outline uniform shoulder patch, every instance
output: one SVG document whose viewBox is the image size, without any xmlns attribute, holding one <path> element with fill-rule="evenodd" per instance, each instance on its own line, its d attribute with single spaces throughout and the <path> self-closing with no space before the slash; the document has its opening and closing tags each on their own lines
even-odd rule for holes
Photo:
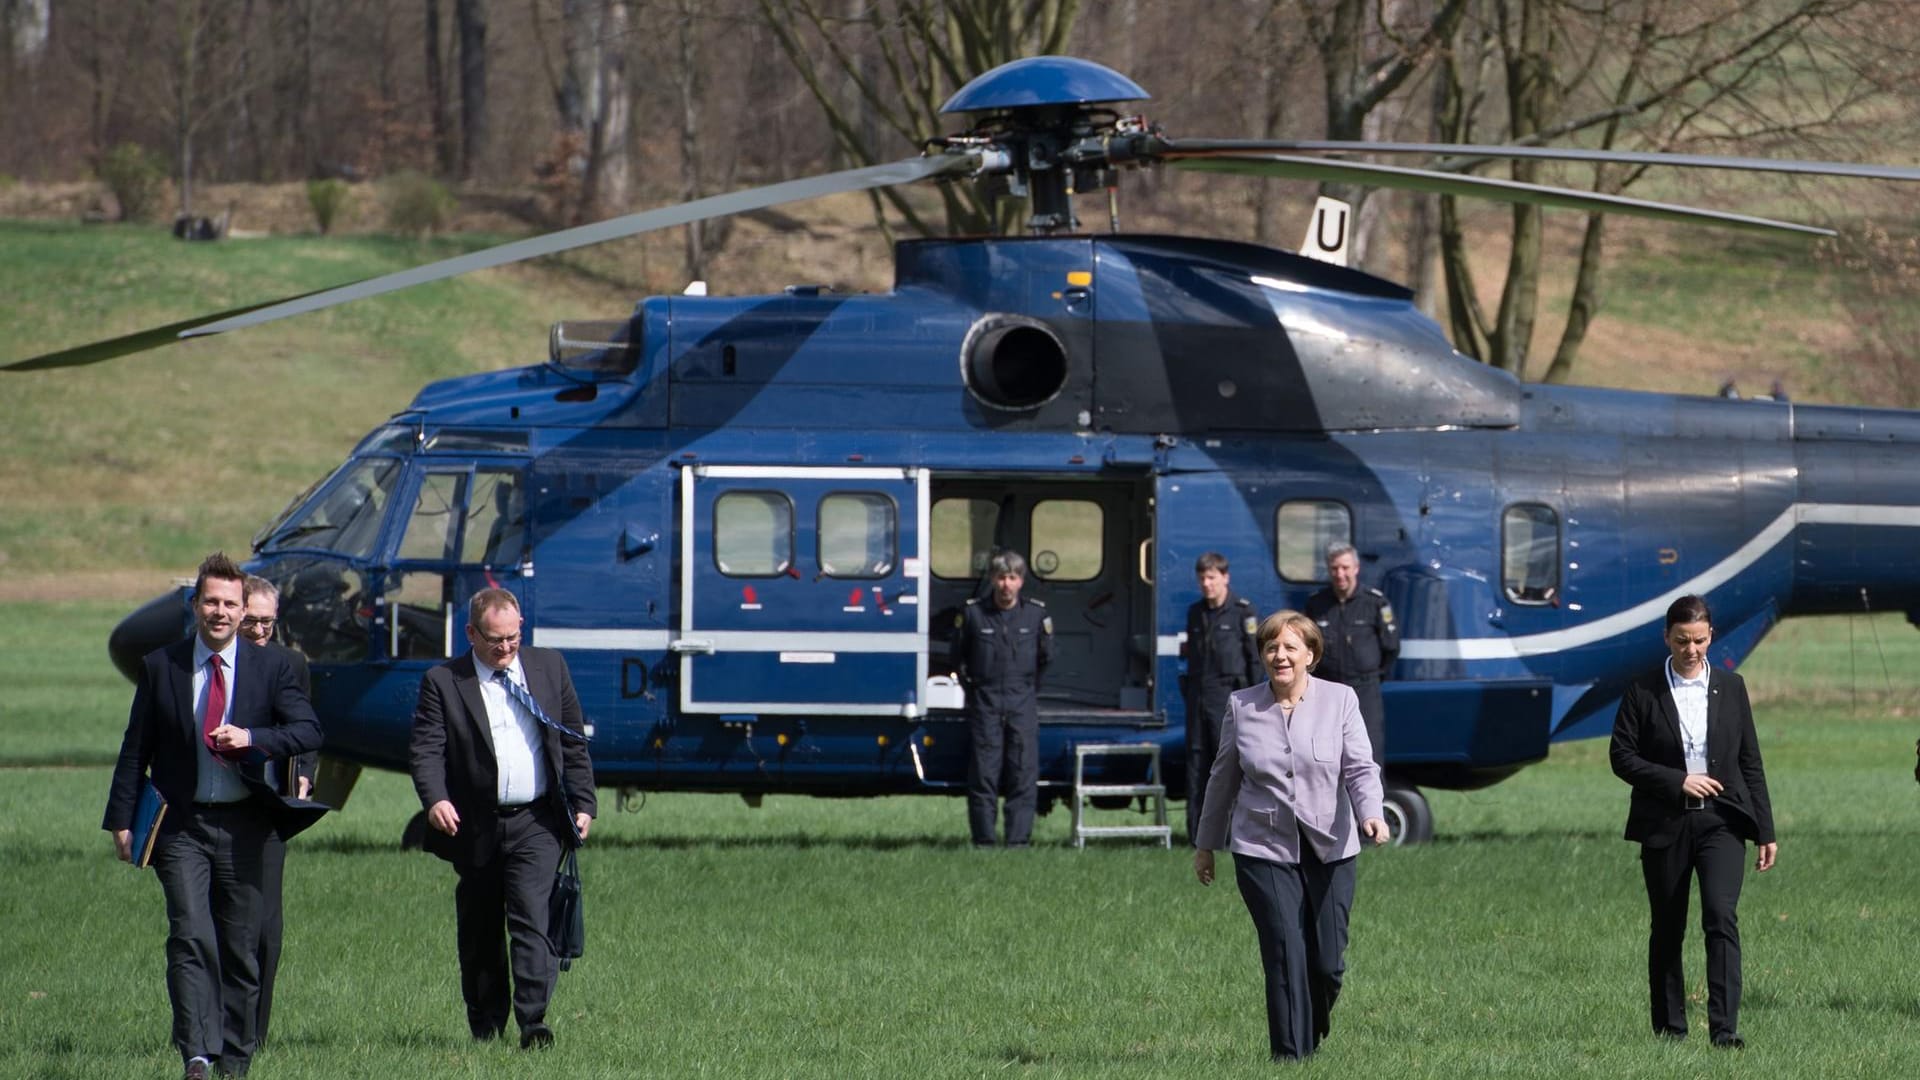
<svg viewBox="0 0 1920 1080">
<path fill-rule="evenodd" d="M 1044 633 L 1048 635 L 1052 635 L 1054 631 L 1051 619 L 1049 615 L 1048 617 L 1043 618 L 1041 626 Z"/>
<path fill-rule="evenodd" d="M 957 628 L 964 628 L 966 621 L 966 617 L 964 611 L 955 614 L 954 625 Z"/>
<path fill-rule="evenodd" d="M 1243 627 L 1245 632 L 1250 635 L 1256 635 L 1258 628 L 1258 621 L 1256 617 L 1252 615 L 1247 615 L 1243 621 Z"/>
</svg>

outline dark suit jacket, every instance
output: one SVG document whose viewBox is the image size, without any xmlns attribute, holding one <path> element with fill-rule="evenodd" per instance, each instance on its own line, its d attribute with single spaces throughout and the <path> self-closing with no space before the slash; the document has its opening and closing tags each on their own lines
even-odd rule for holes
<svg viewBox="0 0 1920 1080">
<path fill-rule="evenodd" d="M 460 865 L 483 865 L 497 846 L 498 770 L 475 658 L 470 652 L 427 671 L 421 683 L 410 743 L 410 772 L 423 809 L 443 800 L 451 801 L 460 818 L 457 835 L 450 837 L 429 826 L 423 845 L 427 851 Z M 540 724 L 542 756 L 547 768 L 546 800 L 569 821 L 577 811 L 595 815 L 597 804 L 590 759 L 584 739 L 569 739 Z M 523 646 L 519 655 L 529 692 L 551 719 L 570 729 L 585 732 L 582 711 L 563 656 L 552 650 Z M 560 783 L 562 777 L 573 802 L 569 809 Z M 565 844 L 575 843 L 570 827 L 561 834 Z"/>
<path fill-rule="evenodd" d="M 1635 679 L 1626 690 L 1617 713 L 1609 752 L 1613 771 L 1632 786 L 1625 838 L 1654 847 L 1670 846 L 1684 814 L 1685 750 L 1664 664 L 1652 672 Z M 1708 774 L 1724 786 L 1715 802 L 1738 835 L 1760 844 L 1776 842 L 1769 795 L 1746 688 L 1740 675 L 1710 667 L 1707 706 Z"/>
<path fill-rule="evenodd" d="M 197 748 L 203 735 L 192 694 L 194 638 L 189 638 L 144 656 L 126 731 L 113 776 L 102 827 L 115 831 L 131 827 L 143 776 L 150 772 L 153 784 L 170 805 L 185 806 L 192 802 L 198 776 Z M 250 730 L 253 742 L 236 768 L 257 802 L 275 821 L 283 838 L 290 837 L 316 821 L 324 810 L 314 804 L 298 804 L 284 798 L 267 780 L 267 762 L 318 749 L 322 741 L 321 727 L 285 656 L 241 639 L 235 656 L 230 723 Z M 169 813 L 162 831 L 175 827 L 185 816 Z"/>
<path fill-rule="evenodd" d="M 318 751 L 299 754 L 280 770 L 280 785 L 283 795 L 292 796 L 297 793 L 297 778 L 304 777 L 311 782 L 316 775 Z M 302 692 L 311 703 L 311 678 L 309 665 L 305 656 L 296 650 L 276 642 L 270 642 L 267 647 L 285 657 L 294 670 L 296 681 Z"/>
</svg>

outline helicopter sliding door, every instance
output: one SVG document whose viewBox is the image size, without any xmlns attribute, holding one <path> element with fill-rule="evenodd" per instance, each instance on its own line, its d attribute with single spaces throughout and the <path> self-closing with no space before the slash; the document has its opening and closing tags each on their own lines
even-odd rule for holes
<svg viewBox="0 0 1920 1080">
<path fill-rule="evenodd" d="M 920 715 L 927 672 L 924 553 L 928 511 L 926 472 L 921 469 L 691 466 L 681 473 L 680 632 L 671 647 L 679 656 L 680 709 L 689 713 Z"/>
</svg>

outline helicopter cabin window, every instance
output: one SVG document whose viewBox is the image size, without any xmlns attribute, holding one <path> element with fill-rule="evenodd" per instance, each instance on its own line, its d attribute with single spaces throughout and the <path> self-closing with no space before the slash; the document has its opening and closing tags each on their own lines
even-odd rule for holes
<svg viewBox="0 0 1920 1080">
<path fill-rule="evenodd" d="M 1276 568 L 1285 581 L 1303 583 L 1323 583 L 1327 581 L 1325 551 L 1330 544 L 1353 542 L 1351 511 L 1342 503 L 1330 500 L 1296 500 L 1280 504 L 1276 513 Z"/>
<path fill-rule="evenodd" d="M 792 565 L 794 510 L 786 495 L 777 492 L 733 491 L 721 495 L 714 503 L 714 555 L 717 567 L 722 574 L 735 577 L 772 576 L 786 573 Z"/>
<path fill-rule="evenodd" d="M 525 498 L 518 472 L 498 469 L 479 469 L 474 473 L 461 546 L 461 563 L 470 565 L 513 566 L 521 562 L 527 546 Z"/>
<path fill-rule="evenodd" d="M 291 519 L 294 523 L 279 531 L 261 546 L 262 553 L 305 549 L 324 550 L 351 558 L 370 557 L 379 532 L 382 515 L 400 474 L 400 461 L 392 458 L 365 458 L 350 464 L 338 481 L 327 488 L 324 494 Z"/>
<path fill-rule="evenodd" d="M 398 554 L 400 560 L 445 562 L 451 558 L 458 520 L 455 508 L 461 503 L 461 490 L 466 479 L 465 473 L 430 472 L 422 478 Z"/>
<path fill-rule="evenodd" d="M 999 503 L 989 500 L 949 496 L 933 502 L 930 513 L 930 567 L 936 577 L 948 579 L 972 579 L 983 574 L 993 549 L 999 514 Z"/>
<path fill-rule="evenodd" d="M 881 578 L 891 573 L 896 561 L 897 512 L 893 499 L 878 493 L 835 493 L 823 497 L 818 508 L 818 545 L 820 569 L 826 576 L 840 578 Z"/>
<path fill-rule="evenodd" d="M 1030 522 L 1031 552 L 1028 559 L 1032 572 L 1042 580 L 1065 581 L 1085 581 L 1098 577 L 1103 569 L 1104 511 L 1099 503 L 1088 500 L 1046 500 L 1033 505 Z"/>
<path fill-rule="evenodd" d="M 1553 508 L 1540 504 L 1517 504 L 1506 509 L 1503 516 L 1503 586 L 1508 599 L 1519 604 L 1552 604 L 1558 602 L 1558 556 L 1560 528 L 1557 512 Z"/>
</svg>

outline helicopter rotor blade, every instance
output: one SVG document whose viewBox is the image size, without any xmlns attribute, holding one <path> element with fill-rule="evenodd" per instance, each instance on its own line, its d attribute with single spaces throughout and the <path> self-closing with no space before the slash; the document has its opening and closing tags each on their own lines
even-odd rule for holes
<svg viewBox="0 0 1920 1080">
<path fill-rule="evenodd" d="M 1584 148 L 1435 143 L 1304 140 L 1176 140 L 1172 145 L 1176 153 L 1222 153 L 1233 155 L 1281 153 L 1419 154 L 1456 159 L 1432 166 L 1436 171 L 1453 172 L 1485 160 L 1515 159 L 1633 164 L 1920 182 L 1920 168 L 1892 165 L 1656 152 L 1604 150 Z"/>
<path fill-rule="evenodd" d="M 1541 185 L 1428 170 L 1275 154 L 1183 153 L 1183 144 L 1165 154 L 1163 160 L 1176 167 L 1199 171 L 1259 175 L 1291 179 L 1342 182 L 1603 213 L 1616 213 L 1691 224 L 1708 224 L 1766 232 L 1785 232 L 1824 237 L 1836 236 L 1835 230 L 1759 217 Z"/>
<path fill-rule="evenodd" d="M 150 349 L 179 340 L 245 328 L 476 271 L 654 231 L 833 194 L 878 188 L 976 171 L 983 162 L 978 152 L 952 152 L 842 171 L 700 199 L 660 209 L 640 212 L 484 249 L 480 251 L 340 286 L 240 307 L 0 366 L 0 371 L 27 371 L 92 363 Z"/>
</svg>

